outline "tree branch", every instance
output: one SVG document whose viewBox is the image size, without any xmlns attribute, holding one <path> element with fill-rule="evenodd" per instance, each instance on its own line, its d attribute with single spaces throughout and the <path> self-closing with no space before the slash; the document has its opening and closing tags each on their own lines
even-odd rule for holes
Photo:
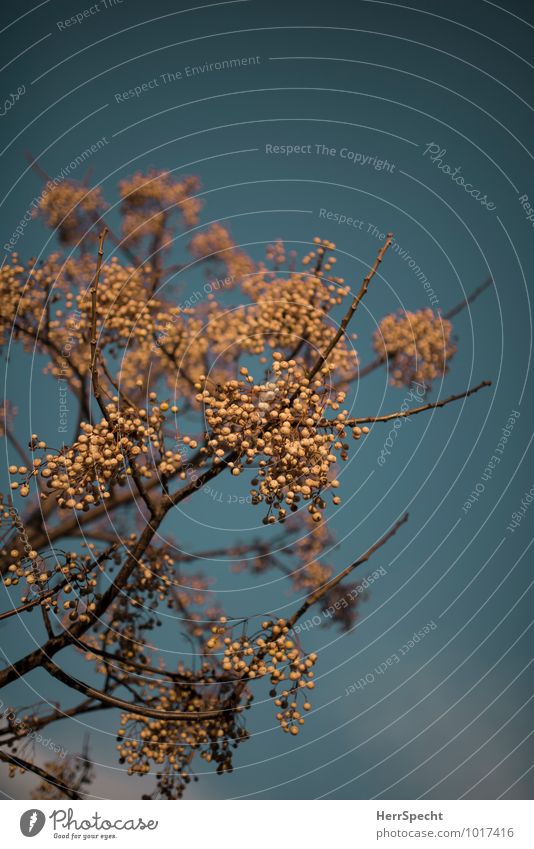
<svg viewBox="0 0 534 849">
<path fill-rule="evenodd" d="M 0 759 L 18 768 L 32 772 L 50 784 L 55 786 L 59 789 L 69 798 L 75 800 L 80 800 L 82 797 L 75 791 L 68 787 L 57 778 L 36 765 L 22 759 L 15 755 L 0 750 Z"/>
<path fill-rule="evenodd" d="M 469 397 L 483 388 L 491 385 L 491 381 L 485 380 L 479 384 L 463 392 L 435 402 L 428 403 L 424 405 L 402 411 L 398 411 L 381 416 L 355 418 L 346 420 L 344 424 L 350 427 L 361 424 L 369 423 L 384 422 L 413 415 L 432 409 L 442 407 L 452 402 Z M 329 420 L 321 421 L 321 425 L 334 423 Z"/>
<path fill-rule="evenodd" d="M 360 290 L 354 299 L 349 309 L 342 320 L 337 332 L 327 347 L 324 353 L 319 356 L 316 362 L 307 375 L 308 379 L 311 380 L 323 366 L 331 353 L 338 343 L 345 332 L 348 325 L 363 298 L 367 292 L 370 282 L 376 273 L 385 254 L 392 242 L 393 237 L 393 233 L 388 233 L 385 241 L 379 251 L 374 263 L 369 272 L 364 279 Z"/>
<path fill-rule="evenodd" d="M 377 550 L 389 541 L 395 535 L 398 530 L 408 519 L 408 513 L 405 513 L 392 527 L 386 534 L 375 543 L 358 559 L 348 566 L 338 575 L 313 592 L 304 602 L 301 606 L 290 618 L 286 624 L 292 628 L 305 612 L 328 592 L 336 586 L 348 575 L 356 568 L 367 561 L 372 555 Z"/>
<path fill-rule="evenodd" d="M 466 298 L 445 314 L 443 317 L 448 320 L 452 318 L 462 311 L 467 306 L 477 299 L 481 294 L 493 284 L 493 280 L 490 276 L 486 281 L 477 288 Z"/>
<path fill-rule="evenodd" d="M 110 705 L 105 705 L 92 699 L 88 698 L 74 707 L 66 709 L 62 709 L 58 706 L 53 713 L 47 714 L 36 719 L 31 718 L 31 725 L 26 724 L 24 732 L 3 740 L 1 744 L 19 743 L 23 743 L 25 738 L 29 733 L 37 731 L 60 720 L 103 710 L 110 709 Z M 14 731 L 8 725 L 6 727 L 0 729 L 0 736 L 4 737 Z"/>
<path fill-rule="evenodd" d="M 167 510 L 160 510 L 158 514 L 151 518 L 122 567 L 115 580 L 97 603 L 96 608 L 86 622 L 77 621 L 71 628 L 67 629 L 27 655 L 12 664 L 0 673 L 0 688 L 42 665 L 44 661 L 72 643 L 73 639 L 80 636 L 90 629 L 103 614 L 124 586 L 146 549 L 164 517 Z"/>
<path fill-rule="evenodd" d="M 99 355 L 97 332 L 97 296 L 103 257 L 103 245 L 108 232 L 106 226 L 99 235 L 99 245 L 97 263 L 94 277 L 90 288 L 91 300 L 91 329 L 90 333 L 91 369 L 91 374 L 93 393 L 105 417 L 107 418 L 107 412 L 101 398 L 101 391 L 99 383 L 98 368 L 98 353 Z"/>
<path fill-rule="evenodd" d="M 77 690 L 90 698 L 98 700 L 112 707 L 135 714 L 169 721 L 176 720 L 183 720 L 190 721 L 211 718 L 220 712 L 219 710 L 205 711 L 165 711 L 136 703 L 129 702 L 96 689 L 82 682 L 65 672 L 50 660 L 45 660 L 43 666 L 50 674 L 65 685 Z"/>
</svg>

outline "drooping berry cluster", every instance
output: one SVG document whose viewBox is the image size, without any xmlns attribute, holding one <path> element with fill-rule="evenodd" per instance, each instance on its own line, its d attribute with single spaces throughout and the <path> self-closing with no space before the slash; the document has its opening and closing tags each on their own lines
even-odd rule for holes
<svg viewBox="0 0 534 849">
<path fill-rule="evenodd" d="M 241 368 L 242 379 L 235 379 L 213 388 L 206 378 L 203 390 L 196 397 L 203 404 L 209 435 L 207 449 L 216 463 L 222 462 L 226 452 L 231 452 L 231 459 L 227 460 L 233 475 L 240 475 L 246 467 L 255 463 L 257 468 L 251 492 L 253 503 L 265 502 L 268 506 L 267 523 L 285 519 L 288 509 L 295 511 L 301 501 L 309 502 L 308 509 L 314 521 L 321 521 L 321 512 L 326 506 L 324 495 L 340 486 L 334 470 L 338 459 L 347 460 L 348 445 L 343 441 L 346 435 L 344 422 L 348 414 L 346 410 L 336 414 L 335 418 L 325 424 L 325 412 L 330 408 L 337 412 L 345 397 L 343 392 L 330 393 L 323 381 L 331 366 L 325 365 L 320 376 L 310 381 L 295 360 L 284 360 L 281 353 L 274 352 L 271 370 L 272 378 L 257 384 L 245 366 Z M 353 434 L 357 439 L 362 431 Z M 340 500 L 336 494 L 334 504 Z"/>
<path fill-rule="evenodd" d="M 150 701 L 160 711 L 182 711 L 191 715 L 191 719 L 175 719 L 171 720 L 147 717 L 133 712 L 122 715 L 117 741 L 120 763 L 126 764 L 128 774 L 142 776 L 156 771 L 159 792 L 164 798 L 171 799 L 181 798 L 186 787 L 194 777 L 192 763 L 196 755 L 207 763 L 216 763 L 218 775 L 233 771 L 232 758 L 234 749 L 250 736 L 240 721 L 241 712 L 249 706 L 252 696 L 248 694 L 244 695 L 243 704 L 232 706 L 230 701 L 227 709 L 221 702 L 221 687 L 215 683 L 213 688 L 208 686 L 209 678 L 197 688 L 185 682 L 173 686 L 156 686 L 157 694 Z M 194 716 L 199 713 L 203 714 L 202 719 Z"/>
<path fill-rule="evenodd" d="M 46 555 L 41 555 L 33 549 L 23 553 L 13 548 L 9 553 L 7 572 L 2 584 L 7 588 L 23 584 L 24 590 L 20 597 L 20 602 L 31 610 L 39 606 L 46 612 L 54 612 L 58 615 L 67 614 L 70 621 L 89 622 L 92 613 L 96 607 L 98 580 L 99 573 L 104 570 L 93 543 L 81 543 L 89 550 L 86 555 L 74 551 L 66 552 L 53 551 Z"/>
</svg>

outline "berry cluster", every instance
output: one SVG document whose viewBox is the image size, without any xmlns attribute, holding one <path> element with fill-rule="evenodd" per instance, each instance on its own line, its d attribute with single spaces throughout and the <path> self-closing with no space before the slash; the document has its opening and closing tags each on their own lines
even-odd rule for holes
<svg viewBox="0 0 534 849">
<path fill-rule="evenodd" d="M 224 671 L 244 680 L 250 680 L 269 676 L 273 688 L 269 694 L 275 699 L 275 705 L 284 709 L 276 715 L 284 731 L 298 734 L 298 726 L 304 724 L 304 720 L 297 708 L 298 692 L 315 688 L 313 668 L 318 656 L 314 653 L 305 655 L 300 646 L 290 639 L 290 628 L 284 618 L 273 621 L 263 621 L 260 633 L 252 637 L 246 635 L 234 636 L 227 635 L 223 637 L 224 651 L 222 665 Z M 222 626 L 214 626 L 212 630 L 214 634 L 221 635 L 226 633 L 226 617 L 221 617 Z M 289 688 L 282 691 L 281 695 L 277 696 L 276 688 L 284 681 L 289 682 Z M 306 698 L 303 708 L 306 712 L 311 706 Z"/>
<path fill-rule="evenodd" d="M 47 299 L 57 280 L 61 266 L 58 254 L 52 254 L 45 263 L 38 265 L 34 259 L 25 265 L 20 264 L 17 253 L 12 253 L 10 261 L 5 261 L 0 270 L 0 297 L 2 305 L 0 316 L 0 344 L 4 345 L 11 340 L 20 340 L 27 350 L 33 350 L 38 329 L 42 323 Z"/>
<path fill-rule="evenodd" d="M 6 588 L 16 586 L 23 581 L 26 587 L 20 599 L 22 605 L 35 602 L 47 612 L 52 611 L 59 615 L 63 610 L 71 621 L 89 622 L 90 616 L 96 607 L 98 574 L 105 569 L 100 563 L 93 543 L 81 543 L 88 548 L 88 554 L 82 555 L 74 551 L 61 553 L 56 551 L 46 556 L 39 555 L 37 551 L 31 550 L 22 555 L 16 548 L 9 552 L 7 574 L 3 579 L 3 583 Z M 28 609 L 33 610 L 36 604 Z"/>
<path fill-rule="evenodd" d="M 223 262 L 232 278 L 238 280 L 252 273 L 255 265 L 245 252 L 237 248 L 235 243 L 227 229 L 219 223 L 215 223 L 205 230 L 198 233 L 193 237 L 189 245 L 189 249 L 194 256 L 200 259 L 208 258 Z"/>
<path fill-rule="evenodd" d="M 86 185 L 70 180 L 66 180 L 42 193 L 39 204 L 33 214 L 43 218 L 47 226 L 55 231 L 61 244 L 66 245 L 74 245 L 86 239 L 95 240 L 95 231 L 94 227 L 105 210 L 106 206 L 99 187 L 89 189 Z"/>
<path fill-rule="evenodd" d="M 223 462 L 226 452 L 232 452 L 228 464 L 234 476 L 240 475 L 245 468 L 255 463 L 257 468 L 251 492 L 253 503 L 265 502 L 269 507 L 265 523 L 285 520 L 288 509 L 296 511 L 300 501 L 309 502 L 308 509 L 314 521 L 321 521 L 321 512 L 326 506 L 323 496 L 328 491 L 340 487 L 333 470 L 338 459 L 347 460 L 349 447 L 343 440 L 346 435 L 344 422 L 348 414 L 346 409 L 325 424 L 324 416 L 327 409 L 338 410 L 345 397 L 343 392 L 335 392 L 333 399 L 323 382 L 331 366 L 324 365 L 321 375 L 310 381 L 295 360 L 284 360 L 281 352 L 274 352 L 271 370 L 272 378 L 256 384 L 245 366 L 241 368 L 242 379 L 235 379 L 209 389 L 207 378 L 197 400 L 203 404 L 209 435 L 206 451 L 212 455 L 215 463 Z M 341 501 L 335 494 L 333 500 L 336 505 Z M 362 431 L 353 434 L 357 439 Z"/>
<path fill-rule="evenodd" d="M 141 776 L 156 771 L 159 792 L 165 799 L 181 799 L 185 788 L 195 776 L 192 770 L 192 762 L 196 754 L 207 763 L 216 763 L 218 775 L 233 771 L 232 760 L 233 750 L 242 742 L 248 739 L 249 734 L 239 721 L 241 712 L 249 707 L 252 696 L 245 695 L 243 705 L 221 707 L 221 687 L 217 685 L 213 689 L 208 686 L 209 678 L 199 689 L 186 683 L 178 684 L 174 687 L 158 686 L 156 696 L 151 699 L 152 704 L 162 711 L 183 711 L 191 714 L 191 719 L 167 720 L 163 718 L 150 718 L 133 712 L 122 715 L 117 738 L 117 746 L 120 764 L 126 764 L 128 774 Z M 203 713 L 203 718 L 196 718 L 194 713 Z"/>
<path fill-rule="evenodd" d="M 173 214 L 177 212 L 181 218 L 181 224 L 187 228 L 196 226 L 202 205 L 201 201 L 193 195 L 199 191 L 200 184 L 197 177 L 189 176 L 177 181 L 168 171 L 151 171 L 146 174 L 137 173 L 130 178 L 119 183 L 119 191 L 121 199 L 122 227 L 123 236 L 129 244 L 136 245 L 145 236 L 158 238 L 165 243 L 172 238 L 175 228 L 170 226 Z"/>
<path fill-rule="evenodd" d="M 336 249 L 334 244 L 316 237 L 317 250 L 309 253 L 302 261 L 305 266 L 315 259 L 314 271 L 291 271 L 288 276 L 281 276 L 263 266 L 242 283 L 242 291 L 251 298 L 252 304 L 235 309 L 225 320 L 224 332 L 217 341 L 219 351 L 227 350 L 238 345 L 249 354 L 262 355 L 265 348 L 283 351 L 295 358 L 300 357 L 305 361 L 326 347 L 338 329 L 328 316 L 350 293 L 350 288 L 343 279 L 328 274 L 336 260 L 335 256 L 326 261 L 327 251 Z M 358 362 L 357 353 L 349 346 L 347 338 L 342 338 L 332 353 L 330 363 L 338 379 L 355 373 Z M 271 245 L 271 254 L 277 268 L 283 261 L 286 255 Z"/>
<path fill-rule="evenodd" d="M 448 369 L 448 363 L 456 351 L 456 347 L 451 343 L 452 325 L 449 321 L 434 313 L 429 307 L 413 312 L 401 311 L 397 314 L 387 315 L 380 323 L 374 335 L 374 349 L 381 355 L 385 354 L 391 365 L 391 384 L 398 386 L 410 386 L 414 382 L 423 384 L 430 388 L 433 380 L 444 375 Z"/>
</svg>

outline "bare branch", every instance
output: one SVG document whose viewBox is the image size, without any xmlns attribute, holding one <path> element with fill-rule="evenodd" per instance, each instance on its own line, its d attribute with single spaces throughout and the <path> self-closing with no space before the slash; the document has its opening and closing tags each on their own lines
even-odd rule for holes
<svg viewBox="0 0 534 849">
<path fill-rule="evenodd" d="M 13 730 L 10 726 L 6 726 L 0 729 L 0 736 L 3 736 L 2 745 L 8 745 L 11 743 L 22 743 L 28 733 L 38 731 L 47 726 L 63 719 L 80 716 L 89 713 L 110 709 L 111 707 L 89 698 L 70 708 L 62 709 L 59 705 L 53 712 L 36 718 L 31 717 L 31 725 L 21 725 L 22 732 L 17 734 L 13 734 Z M 118 686 L 115 681 L 114 686 Z M 9 733 L 13 736 L 8 737 Z"/>
<path fill-rule="evenodd" d="M 367 292 L 370 282 L 376 273 L 385 254 L 392 242 L 393 237 L 393 233 L 388 233 L 385 241 L 380 249 L 373 265 L 363 281 L 361 288 L 341 322 L 338 330 L 324 352 L 319 357 L 307 375 L 310 381 L 324 365 L 332 351 L 336 346 L 345 332 L 348 325 L 363 298 Z"/>
<path fill-rule="evenodd" d="M 190 683 L 189 679 L 182 674 L 141 664 L 124 657 L 102 649 L 91 646 L 78 639 L 75 646 L 86 652 L 105 659 L 112 663 L 119 664 L 127 668 L 124 671 L 134 670 L 141 674 L 159 676 L 175 681 L 186 683 Z"/>
<path fill-rule="evenodd" d="M 220 712 L 219 710 L 211 711 L 164 711 L 158 708 L 151 708 L 145 705 L 129 702 L 96 689 L 82 682 L 65 672 L 50 660 L 45 660 L 43 666 L 51 675 L 64 684 L 88 696 L 112 707 L 139 715 L 170 721 L 175 720 L 188 720 L 186 721 L 200 720 L 212 717 Z"/>
<path fill-rule="evenodd" d="M 393 526 L 386 534 L 375 543 L 358 559 L 348 566 L 338 575 L 313 592 L 290 618 L 287 623 L 289 627 L 293 627 L 306 611 L 337 585 L 356 568 L 367 561 L 372 555 L 377 550 L 389 541 L 395 535 L 398 530 L 408 519 L 408 513 L 405 513 Z"/>
<path fill-rule="evenodd" d="M 93 394 L 99 405 L 105 417 L 107 417 L 105 407 L 101 400 L 101 391 L 99 383 L 98 368 L 98 356 L 99 352 L 97 334 L 97 296 L 103 257 L 103 245 L 108 232 L 106 226 L 99 235 L 99 245 L 97 263 L 95 273 L 90 290 L 91 298 L 91 334 L 90 339 L 91 361 L 91 370 Z"/>
<path fill-rule="evenodd" d="M 486 281 L 477 288 L 466 298 L 449 311 L 443 316 L 445 319 L 449 320 L 455 316 L 477 299 L 480 295 L 494 283 L 493 279 L 490 276 Z"/>
<path fill-rule="evenodd" d="M 57 778 L 36 765 L 24 760 L 13 754 L 0 750 L 0 759 L 18 768 L 32 772 L 50 784 L 55 786 L 59 789 L 69 798 L 74 800 L 78 800 L 82 798 L 76 791 L 68 787 Z"/>
<path fill-rule="evenodd" d="M 417 414 L 432 409 L 442 407 L 452 402 L 469 397 L 483 388 L 491 385 L 491 381 L 484 380 L 477 385 L 463 392 L 435 402 L 428 403 L 424 405 L 402 411 L 398 411 L 381 416 L 356 418 L 347 420 L 343 423 L 350 427 L 361 424 L 369 423 L 384 422 Z M 322 425 L 327 422 L 321 422 Z"/>
</svg>

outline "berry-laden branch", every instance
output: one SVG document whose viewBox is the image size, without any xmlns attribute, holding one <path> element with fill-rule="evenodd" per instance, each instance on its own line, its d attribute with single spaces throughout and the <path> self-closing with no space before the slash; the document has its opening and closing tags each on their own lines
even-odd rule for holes
<svg viewBox="0 0 534 849">
<path fill-rule="evenodd" d="M 329 497 L 338 505 L 336 463 L 348 459 L 347 425 L 357 440 L 366 424 L 414 415 L 473 395 L 489 381 L 449 398 L 387 415 L 352 418 L 345 408 L 347 387 L 357 378 L 357 354 L 348 343 L 347 331 L 393 239 L 388 233 L 356 294 L 333 272 L 335 245 L 316 236 L 317 258 L 312 275 L 296 270 L 281 241 L 267 248 L 266 263 L 255 263 L 240 250 L 222 224 L 194 235 L 186 250 L 199 261 L 222 256 L 229 275 L 220 287 L 211 279 L 209 296 L 182 308 L 169 301 L 161 250 L 177 250 L 186 242 L 173 236 L 175 225 L 196 229 L 201 205 L 196 177 L 177 179 L 169 172 L 155 172 L 120 183 L 121 235 L 137 260 L 130 267 L 114 256 L 104 262 L 105 237 L 118 241 L 106 227 L 97 235 L 106 205 L 99 192 L 68 180 L 48 193 L 39 210 L 62 244 L 76 248 L 65 264 L 53 258 L 27 268 L 16 258 L 0 270 L 0 297 L 8 302 L 7 319 L 0 317 L 0 345 L 17 320 L 16 340 L 28 350 L 35 337 L 36 322 L 46 309 L 46 350 L 52 375 L 66 367 L 58 354 L 68 349 L 68 375 L 86 405 L 71 444 L 54 447 L 32 434 L 24 464 L 9 467 L 11 490 L 26 499 L 37 476 L 45 506 L 15 527 L 4 504 L 1 558 L 13 606 L 0 620 L 42 609 L 48 636 L 41 646 L 0 672 L 1 687 L 42 667 L 54 680 L 48 683 L 84 694 L 78 704 L 63 710 L 60 701 L 43 717 L 35 707 L 34 727 L 101 709 L 121 712 L 117 750 L 128 774 L 155 775 L 159 795 L 176 799 L 194 774 L 190 761 L 200 757 L 223 773 L 232 769 L 232 750 L 248 736 L 242 712 L 250 707 L 252 680 L 269 680 L 282 731 L 297 735 L 311 706 L 306 694 L 313 689 L 315 656 L 290 632 L 313 605 L 329 603 L 346 590 L 351 573 L 391 539 L 408 519 L 405 514 L 372 547 L 338 573 L 324 558 L 333 536 L 322 516 Z M 257 546 L 209 546 L 189 555 L 177 554 L 158 532 L 170 511 L 225 471 L 235 476 L 251 470 L 251 505 L 266 504 L 265 524 L 280 523 L 280 533 Z M 199 559 L 224 556 L 236 572 L 280 569 L 298 596 L 289 619 L 227 616 L 207 589 L 210 580 L 196 571 Z M 413 380 L 423 364 L 425 383 L 444 375 L 456 348 L 450 341 L 452 326 L 426 309 L 398 321 L 393 317 L 380 328 L 396 385 Z M 10 766 L 31 769 L 44 781 L 37 793 L 58 791 L 77 799 L 81 787 L 66 769 L 33 766 L 8 749 L 24 738 L 10 723 L 0 731 Z M 167 664 L 148 635 L 163 622 L 164 609 L 177 610 L 179 619 L 167 622 L 172 634 L 190 640 L 199 663 L 183 659 Z M 66 671 L 55 655 L 70 647 L 99 677 Z M 95 546 L 115 542 L 103 520 L 121 509 L 119 547 L 99 554 Z M 61 551 L 66 539 L 72 548 L 88 546 L 89 553 Z M 48 528 L 49 504 L 57 506 L 58 519 Z M 341 305 L 341 324 L 334 325 L 330 312 Z M 348 632 L 353 625 L 346 617 L 336 622 Z M 181 573 L 188 563 L 195 567 L 194 575 Z M 87 526 L 91 542 L 80 541 Z M 35 285 L 25 286 L 30 272 Z M 482 286 L 463 305 L 479 296 Z"/>
<path fill-rule="evenodd" d="M 109 587 L 102 595 L 91 615 L 83 622 L 79 620 L 70 628 L 65 630 L 60 634 L 50 639 L 43 645 L 24 657 L 9 666 L 0 673 L 0 688 L 16 680 L 31 671 L 43 665 L 45 659 L 50 658 L 66 647 L 72 645 L 73 639 L 81 636 L 98 623 L 102 616 L 126 584 L 128 579 L 136 567 L 147 548 L 162 521 L 167 510 L 161 510 L 159 515 L 154 517 L 148 522 L 136 543 L 130 551 L 120 571 Z"/>
<path fill-rule="evenodd" d="M 220 706 L 208 711 L 165 711 L 160 707 L 151 708 L 149 704 L 132 703 L 90 686 L 64 671 L 52 661 L 50 648 L 45 645 L 41 651 L 41 664 L 52 676 L 65 685 L 85 695 L 88 699 L 95 700 L 106 706 L 131 712 L 139 716 L 156 718 L 167 721 L 201 721 L 225 711 L 231 710 L 230 705 L 235 704 L 244 692 L 248 679 L 238 681 L 230 700 L 224 707 Z M 286 623 L 287 629 L 291 629 L 306 611 L 337 585 L 353 571 L 368 560 L 380 548 L 388 542 L 408 519 L 407 512 L 394 524 L 390 530 L 375 543 L 360 557 L 346 568 L 338 575 L 311 594 Z M 261 660 L 265 653 L 261 648 L 257 656 Z M 96 653 L 106 656 L 107 652 L 100 652 L 97 648 Z M 70 642 L 81 644 L 78 640 L 73 638 Z M 91 647 L 82 645 L 85 649 L 92 651 Z M 161 675 L 166 675 L 165 671 L 160 671 Z M 179 680 L 178 676 L 173 676 L 174 680 Z"/>
<path fill-rule="evenodd" d="M 291 617 L 287 621 L 281 620 L 273 626 L 273 639 L 280 632 L 288 634 L 308 609 L 316 603 L 360 565 L 366 562 L 372 555 L 376 551 L 388 542 L 408 519 L 408 513 L 405 513 L 390 529 L 386 534 L 375 543 L 359 558 L 343 570 L 340 574 L 311 594 Z M 238 703 L 247 686 L 248 681 L 244 679 L 239 681 L 226 704 L 226 709 L 229 710 Z M 270 647 L 270 643 L 264 640 L 257 654 L 257 659 L 260 663 L 268 652 Z M 313 688 L 313 681 L 307 684 Z M 271 623 L 263 623 L 267 626 Z M 312 661 L 315 662 L 315 654 Z"/>
</svg>

